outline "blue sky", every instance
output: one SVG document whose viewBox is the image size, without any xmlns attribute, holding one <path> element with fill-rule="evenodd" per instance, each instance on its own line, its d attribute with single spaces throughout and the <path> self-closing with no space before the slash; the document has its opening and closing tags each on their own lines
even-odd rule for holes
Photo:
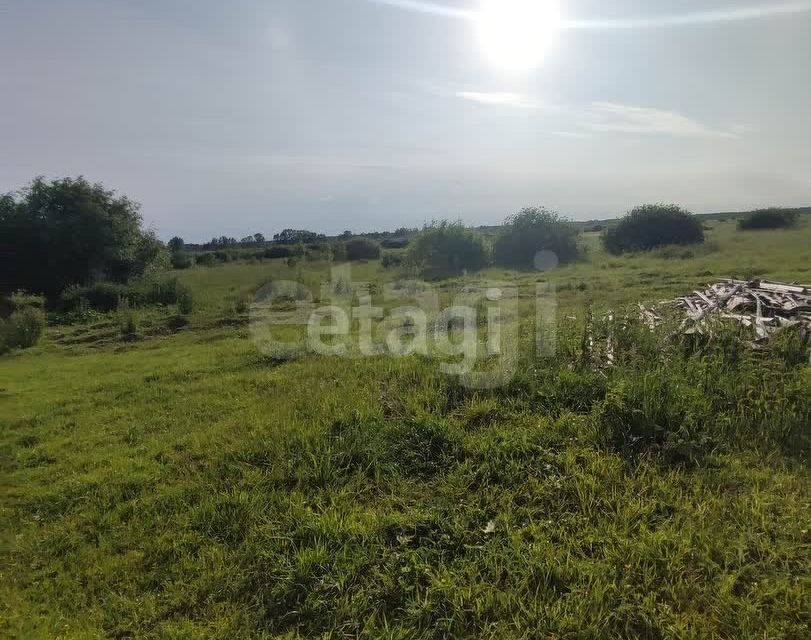
<svg viewBox="0 0 811 640">
<path fill-rule="evenodd" d="M 545 205 L 577 219 L 614 216 L 643 201 L 673 201 L 699 212 L 811 204 L 811 81 L 811 2 L 767 0 L 560 1 L 562 20 L 554 31 L 540 24 L 527 27 L 542 54 L 524 69 L 506 68 L 483 39 L 479 0 L 140 0 L 0 0 L 0 192 L 20 188 L 34 176 L 85 175 L 142 202 L 144 218 L 165 238 L 178 233 L 190 240 L 262 232 L 268 235 L 290 226 L 332 232 L 416 226 L 434 218 L 461 218 L 471 224 L 493 224 L 526 205 Z"/>
</svg>

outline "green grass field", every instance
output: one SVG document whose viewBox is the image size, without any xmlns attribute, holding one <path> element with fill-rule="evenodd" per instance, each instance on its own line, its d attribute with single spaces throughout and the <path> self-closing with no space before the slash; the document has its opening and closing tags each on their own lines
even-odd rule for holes
<svg viewBox="0 0 811 640">
<path fill-rule="evenodd" d="M 811 226 L 806 220 L 798 230 L 743 233 L 731 222 L 713 222 L 704 248 L 615 257 L 602 253 L 596 234 L 585 234 L 585 260 L 545 273 L 493 271 L 435 283 L 445 300 L 475 282 L 505 281 L 531 289 L 539 277 L 554 281 L 558 294 L 558 347 L 556 356 L 538 360 L 522 349 L 521 365 L 511 384 L 491 391 L 472 391 L 440 372 L 436 357 L 270 358 L 259 353 L 249 334 L 246 306 L 259 286 L 274 279 L 297 279 L 313 289 L 329 275 L 329 264 L 239 263 L 176 273 L 193 291 L 196 305 L 187 328 L 166 330 L 173 308 L 134 310 L 141 340 L 123 342 L 116 312 L 86 324 L 51 326 L 39 346 L 0 357 L 0 445 L 1 497 L 0 636 L 12 638 L 595 638 L 811 638 L 811 477 L 808 450 L 811 409 L 811 370 L 787 339 L 760 351 L 724 334 L 696 348 L 631 326 L 618 330 L 617 366 L 603 372 L 584 362 L 581 346 L 586 310 L 618 312 L 674 297 L 722 276 L 760 276 L 787 281 L 811 282 Z M 399 276 L 375 263 L 353 265 L 353 276 L 379 289 Z M 532 300 L 520 307 L 530 321 Z"/>
</svg>

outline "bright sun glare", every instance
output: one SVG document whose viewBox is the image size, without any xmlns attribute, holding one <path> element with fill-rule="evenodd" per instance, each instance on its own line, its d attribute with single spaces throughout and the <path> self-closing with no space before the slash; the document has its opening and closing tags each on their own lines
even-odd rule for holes
<svg viewBox="0 0 811 640">
<path fill-rule="evenodd" d="M 490 63 L 512 73 L 526 72 L 540 65 L 547 50 L 553 43 L 561 23 L 561 4 L 559 0 L 481 0 L 479 13 L 477 18 L 479 38 L 483 52 Z"/>
</svg>

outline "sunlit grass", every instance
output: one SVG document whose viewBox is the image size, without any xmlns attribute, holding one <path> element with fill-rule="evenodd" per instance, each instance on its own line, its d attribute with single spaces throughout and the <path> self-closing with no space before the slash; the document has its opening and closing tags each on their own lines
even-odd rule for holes
<svg viewBox="0 0 811 640">
<path fill-rule="evenodd" d="M 143 338 L 134 344 L 121 342 L 115 312 L 88 325 L 51 328 L 39 347 L 0 358 L 0 467 L 2 475 L 0 634 L 9 637 L 269 638 L 306 637 L 807 638 L 811 621 L 808 557 L 811 494 L 807 452 L 811 380 L 808 367 L 789 367 L 778 357 L 720 341 L 695 356 L 640 333 L 619 355 L 616 370 L 601 373 L 579 363 L 585 307 L 620 309 L 689 292 L 717 276 L 755 275 L 784 280 L 811 281 L 811 230 L 741 233 L 730 223 L 716 223 L 693 257 L 606 256 L 591 235 L 586 260 L 546 274 L 492 271 L 436 283 L 445 302 L 463 285 L 491 278 L 525 285 L 547 277 L 558 287 L 560 337 L 558 357 L 538 363 L 528 356 L 510 387 L 473 393 L 441 374 L 435 358 L 266 358 L 256 351 L 240 301 L 270 279 L 302 281 L 314 289 L 330 272 L 325 262 L 289 267 L 282 261 L 197 268 L 176 275 L 194 291 L 195 305 L 188 328 L 158 332 L 175 312 L 172 308 L 136 311 Z M 400 275 L 372 263 L 353 265 L 353 278 L 382 285 Z"/>
</svg>

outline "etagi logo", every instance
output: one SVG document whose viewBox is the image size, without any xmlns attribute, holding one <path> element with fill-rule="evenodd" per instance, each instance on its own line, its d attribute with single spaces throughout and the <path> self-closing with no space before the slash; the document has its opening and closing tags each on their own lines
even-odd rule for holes
<svg viewBox="0 0 811 640">
<path fill-rule="evenodd" d="M 261 353 L 271 358 L 288 359 L 308 353 L 339 358 L 356 358 L 389 355 L 394 357 L 421 356 L 435 359 L 442 373 L 458 377 L 463 385 L 478 389 L 496 388 L 511 382 L 517 370 L 519 359 L 533 349 L 538 357 L 547 357 L 555 354 L 557 302 L 553 283 L 545 280 L 522 286 L 507 282 L 479 281 L 465 285 L 452 294 L 440 286 L 419 280 L 402 280 L 385 284 L 381 289 L 372 283 L 352 281 L 351 264 L 332 267 L 330 280 L 321 284 L 318 297 L 300 282 L 275 281 L 265 284 L 256 294 L 250 310 L 250 330 L 254 342 Z M 541 251 L 535 265 L 545 269 L 557 265 L 556 256 Z"/>
</svg>

